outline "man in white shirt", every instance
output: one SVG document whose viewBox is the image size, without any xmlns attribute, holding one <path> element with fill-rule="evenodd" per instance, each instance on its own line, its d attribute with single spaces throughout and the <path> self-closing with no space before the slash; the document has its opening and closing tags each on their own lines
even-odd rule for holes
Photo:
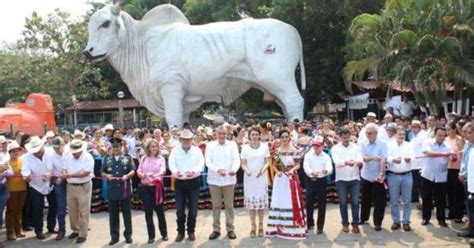
<svg viewBox="0 0 474 248">
<path fill-rule="evenodd" d="M 465 202 L 467 215 L 469 219 L 468 228 L 465 232 L 461 232 L 456 235 L 467 238 L 474 238 L 474 170 L 474 126 L 473 122 L 471 122 L 466 124 L 463 128 L 463 135 L 467 142 L 464 147 L 461 164 L 461 169 L 459 175 L 459 180 L 465 185 L 467 192 L 468 197 Z"/>
<path fill-rule="evenodd" d="M 413 111 L 415 108 L 415 104 L 411 101 L 409 100 L 407 96 L 403 96 L 404 100 L 403 101 L 400 105 L 399 107 L 399 111 L 402 117 L 403 116 L 410 117 L 413 115 Z"/>
<path fill-rule="evenodd" d="M 387 180 L 390 198 L 391 214 L 393 222 L 391 230 L 396 230 L 400 228 L 402 222 L 404 231 L 410 231 L 411 197 L 413 179 L 411 173 L 411 163 L 413 159 L 413 149 L 410 143 L 405 141 L 405 129 L 402 127 L 398 127 L 396 131 L 396 141 L 393 141 L 388 144 L 387 173 Z M 402 198 L 403 216 L 401 221 L 400 219 L 400 213 L 399 204 L 400 193 Z"/>
<path fill-rule="evenodd" d="M 335 165 L 336 183 L 336 187 L 339 198 L 339 208 L 342 220 L 343 232 L 349 232 L 349 226 L 347 204 L 348 195 L 350 194 L 351 198 L 352 225 L 354 233 L 359 233 L 360 231 L 358 227 L 359 221 L 359 203 L 360 181 L 360 177 L 359 168 L 364 164 L 360 147 L 355 144 L 350 142 L 351 133 L 347 128 L 341 128 L 340 135 L 341 142 L 332 148 L 332 154 Z"/>
<path fill-rule="evenodd" d="M 440 126 L 435 128 L 434 132 L 435 134 L 435 138 L 426 141 L 423 147 L 423 152 L 428 158 L 422 170 L 421 176 L 422 178 L 422 219 L 423 217 L 422 225 L 428 225 L 430 222 L 432 209 L 433 195 L 435 201 L 436 213 L 439 225 L 443 227 L 447 227 L 446 219 L 445 215 L 446 201 L 447 173 L 447 166 L 449 159 L 455 162 L 456 156 L 452 154 L 452 148 L 445 142 L 446 132 L 446 127 Z"/>
<path fill-rule="evenodd" d="M 176 180 L 175 183 L 175 193 L 178 234 L 175 241 L 179 242 L 183 241 L 185 233 L 185 225 L 187 222 L 187 231 L 189 240 L 192 241 L 196 240 L 195 229 L 198 206 L 198 200 L 200 188 L 200 175 L 204 168 L 204 157 L 201 150 L 198 147 L 192 146 L 192 141 L 193 135 L 190 130 L 184 129 L 180 135 L 180 140 L 181 144 L 173 148 L 170 154 L 169 161 L 169 168 Z M 187 201 L 188 211 L 187 220 L 185 210 Z"/>
<path fill-rule="evenodd" d="M 313 216 L 314 208 L 314 203 L 317 202 L 318 206 L 317 233 L 322 235 L 325 221 L 326 205 L 326 188 L 327 176 L 332 173 L 332 161 L 328 154 L 324 152 L 323 153 L 324 141 L 323 137 L 319 136 L 312 141 L 313 149 L 307 152 L 304 158 L 303 168 L 307 176 L 306 181 L 306 193 L 305 197 L 308 229 L 314 228 L 314 220 Z"/>
<path fill-rule="evenodd" d="M 5 136 L 1 135 L 0 136 L 0 164 L 3 164 L 9 161 L 10 159 L 8 151 L 7 153 L 8 141 Z"/>
<path fill-rule="evenodd" d="M 371 123 L 375 123 L 374 124 L 377 122 L 377 118 L 376 114 L 372 112 L 368 112 L 365 119 L 366 125 L 360 131 L 357 143 L 360 147 L 364 141 L 367 141 L 367 136 L 365 135 L 366 131 L 366 126 Z M 382 141 L 387 142 L 388 140 L 388 136 L 386 131 L 385 128 L 379 128 L 377 138 Z"/>
<path fill-rule="evenodd" d="M 388 129 L 387 128 L 390 123 L 393 123 L 393 118 L 392 114 L 388 113 L 384 116 L 384 123 L 379 126 L 382 128 Z"/>
<path fill-rule="evenodd" d="M 421 194 L 421 186 L 420 182 L 421 178 L 421 169 L 423 168 L 426 158 L 420 158 L 424 156 L 422 149 L 424 144 L 428 138 L 428 135 L 426 131 L 422 129 L 422 123 L 418 120 L 413 120 L 411 125 L 411 129 L 413 133 L 413 137 L 410 142 L 412 146 L 414 153 L 414 158 L 411 164 L 412 166 L 412 176 L 413 180 L 412 197 L 412 203 L 419 203 L 419 198 Z M 421 204 L 419 208 L 421 210 Z"/>
<path fill-rule="evenodd" d="M 90 214 L 91 200 L 91 193 L 92 185 L 91 180 L 93 176 L 94 164 L 94 160 L 91 154 L 87 152 L 84 152 L 83 143 L 80 139 L 71 140 L 70 147 L 70 154 L 67 154 L 64 159 L 66 167 L 63 173 L 62 178 L 67 180 L 67 203 L 68 211 L 72 232 L 68 238 L 73 239 L 77 238 L 75 243 L 82 243 L 86 241 L 88 231 Z"/>
<path fill-rule="evenodd" d="M 52 182 L 54 186 L 54 192 L 56 196 L 57 206 L 58 235 L 54 239 L 58 241 L 63 239 L 65 235 L 65 222 L 67 202 L 66 188 L 67 184 L 61 177 L 65 169 L 64 156 L 65 158 L 64 148 L 65 144 L 62 138 L 58 136 L 59 137 L 54 138 L 51 144 L 51 148 L 53 149 L 51 153 L 51 159 L 48 160 L 47 163 L 49 174 L 52 175 Z"/>
<path fill-rule="evenodd" d="M 43 221 L 44 199 L 46 195 L 48 202 L 48 207 L 47 226 L 49 234 L 57 231 L 55 231 L 57 208 L 55 193 L 51 191 L 53 190 L 51 183 L 47 164 L 49 159 L 51 159 L 51 154 L 46 153 L 44 146 L 45 140 L 41 140 L 38 136 L 34 136 L 25 147 L 28 152 L 23 158 L 23 165 L 21 170 L 21 174 L 26 182 L 29 182 L 29 186 L 31 187 L 31 198 L 33 209 L 33 217 L 34 229 L 37 239 L 44 240 L 45 236 L 43 232 Z"/>
<path fill-rule="evenodd" d="M 240 161 L 238 148 L 236 142 L 226 140 L 226 136 L 227 132 L 223 126 L 216 127 L 217 140 L 208 143 L 206 149 L 205 157 L 208 170 L 208 179 L 207 177 L 213 208 L 212 206 L 213 220 L 213 231 L 209 237 L 210 240 L 214 240 L 220 236 L 220 216 L 222 201 L 224 201 L 226 220 L 227 235 L 229 239 L 235 239 L 236 237 L 234 230 L 234 190 L 236 182 L 236 174 L 240 166 Z"/>
</svg>

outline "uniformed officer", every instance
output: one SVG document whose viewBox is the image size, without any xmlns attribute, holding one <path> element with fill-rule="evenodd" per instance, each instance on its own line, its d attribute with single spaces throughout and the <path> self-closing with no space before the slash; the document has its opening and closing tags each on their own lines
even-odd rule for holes
<svg viewBox="0 0 474 248">
<path fill-rule="evenodd" d="M 108 187 L 109 193 L 108 197 L 109 203 L 109 222 L 111 238 L 109 245 L 115 245 L 119 240 L 119 226 L 120 228 L 119 213 L 121 208 L 125 227 L 124 235 L 126 243 L 130 244 L 133 242 L 131 237 L 132 235 L 131 210 L 130 199 L 131 194 L 130 185 L 130 178 L 135 174 L 135 166 L 131 156 L 122 152 L 122 139 L 117 138 L 113 138 L 110 142 L 112 146 L 112 154 L 105 157 L 102 164 L 101 171 L 102 176 L 108 180 L 109 180 Z"/>
</svg>

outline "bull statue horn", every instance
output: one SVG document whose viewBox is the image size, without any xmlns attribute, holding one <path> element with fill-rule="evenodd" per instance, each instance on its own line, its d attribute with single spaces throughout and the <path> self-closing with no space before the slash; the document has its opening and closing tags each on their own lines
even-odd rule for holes
<svg viewBox="0 0 474 248">
<path fill-rule="evenodd" d="M 119 15 L 121 10 L 122 10 L 121 4 L 123 3 L 120 2 L 116 4 L 112 6 L 111 5 L 111 10 L 112 14 L 117 15 Z"/>
</svg>

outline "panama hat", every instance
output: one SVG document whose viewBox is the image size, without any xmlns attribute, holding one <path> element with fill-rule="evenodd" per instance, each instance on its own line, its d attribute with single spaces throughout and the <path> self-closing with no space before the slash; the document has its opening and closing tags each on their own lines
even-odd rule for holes
<svg viewBox="0 0 474 248">
<path fill-rule="evenodd" d="M 30 141 L 30 142 L 25 145 L 26 150 L 31 153 L 36 153 L 41 150 L 45 142 L 46 141 L 41 139 L 37 136 L 33 136 Z"/>
<path fill-rule="evenodd" d="M 184 131 L 181 131 L 179 138 L 182 139 L 191 139 L 193 138 L 193 134 L 190 130 L 186 129 L 182 130 Z"/>
<path fill-rule="evenodd" d="M 18 144 L 16 141 L 12 141 L 8 146 L 7 152 L 14 151 L 12 150 L 18 149 L 22 150 L 24 149 L 20 146 Z"/>
<path fill-rule="evenodd" d="M 4 137 L 6 136 L 0 135 L 0 144 L 2 144 L 8 142 L 8 140 Z"/>
<path fill-rule="evenodd" d="M 78 153 L 83 151 L 83 144 L 82 140 L 78 139 L 73 139 L 75 140 L 72 140 L 69 146 L 70 146 L 70 152 L 73 154 Z"/>
<path fill-rule="evenodd" d="M 73 135 L 75 139 L 79 139 L 78 138 L 76 137 L 80 135 L 82 137 L 80 138 L 82 141 L 85 137 L 85 134 L 79 130 L 75 129 L 77 130 L 75 130 Z"/>
</svg>

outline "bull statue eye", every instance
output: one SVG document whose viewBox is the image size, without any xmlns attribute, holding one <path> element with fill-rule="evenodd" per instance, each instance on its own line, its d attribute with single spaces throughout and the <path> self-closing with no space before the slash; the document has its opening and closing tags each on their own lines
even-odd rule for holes
<svg viewBox="0 0 474 248">
<path fill-rule="evenodd" d="M 106 28 L 108 28 L 109 27 L 111 22 L 109 21 L 105 21 L 101 26 L 101 27 Z"/>
</svg>

